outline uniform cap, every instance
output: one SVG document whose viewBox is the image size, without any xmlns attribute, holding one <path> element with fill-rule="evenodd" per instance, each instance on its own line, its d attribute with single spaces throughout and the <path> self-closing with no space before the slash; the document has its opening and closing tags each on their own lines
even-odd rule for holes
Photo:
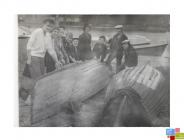
<svg viewBox="0 0 184 140">
<path fill-rule="evenodd" d="M 124 28 L 123 27 L 123 25 L 117 25 L 113 28 L 118 29 Z"/>
</svg>

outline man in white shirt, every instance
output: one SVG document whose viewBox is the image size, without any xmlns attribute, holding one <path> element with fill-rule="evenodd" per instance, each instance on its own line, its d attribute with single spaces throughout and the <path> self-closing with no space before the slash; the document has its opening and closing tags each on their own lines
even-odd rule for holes
<svg viewBox="0 0 184 140">
<path fill-rule="evenodd" d="M 49 19 L 45 19 L 47 20 L 44 20 L 43 25 L 41 28 L 39 28 L 32 32 L 31 36 L 27 44 L 27 56 L 28 54 L 27 64 L 31 65 L 30 66 L 30 68 L 31 78 L 35 79 L 39 77 L 44 74 L 45 70 L 44 59 L 46 51 L 50 52 L 49 53 L 52 57 L 55 62 L 56 67 L 58 70 L 61 66 L 61 63 L 59 62 L 55 51 L 52 46 L 52 42 L 50 33 L 49 32 L 53 29 L 54 25 L 55 24 L 53 20 Z"/>
</svg>

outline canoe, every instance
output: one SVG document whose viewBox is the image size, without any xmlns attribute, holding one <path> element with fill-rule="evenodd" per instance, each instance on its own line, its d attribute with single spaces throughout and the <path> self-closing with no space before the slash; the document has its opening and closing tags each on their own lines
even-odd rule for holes
<svg viewBox="0 0 184 140">
<path fill-rule="evenodd" d="M 51 118 L 60 113 L 63 107 L 69 103 L 75 104 L 76 103 L 78 104 L 83 101 L 94 95 L 107 86 L 110 81 L 112 74 L 111 70 L 106 65 L 99 62 L 95 60 L 91 60 L 69 68 L 64 70 L 53 73 L 43 77 L 36 82 L 34 89 L 33 97 L 32 114 L 32 125 L 40 124 L 39 126 L 41 126 L 40 122 Z"/>
</svg>

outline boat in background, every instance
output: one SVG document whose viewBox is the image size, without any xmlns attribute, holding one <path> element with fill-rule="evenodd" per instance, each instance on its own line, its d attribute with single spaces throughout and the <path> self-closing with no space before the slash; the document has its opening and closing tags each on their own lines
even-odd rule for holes
<svg viewBox="0 0 184 140">
<path fill-rule="evenodd" d="M 138 55 L 149 56 L 161 56 L 165 50 L 168 45 L 168 43 L 164 42 L 156 42 L 158 43 L 154 43 L 139 45 L 135 45 L 135 46 L 133 45 L 136 50 L 136 51 Z"/>
</svg>

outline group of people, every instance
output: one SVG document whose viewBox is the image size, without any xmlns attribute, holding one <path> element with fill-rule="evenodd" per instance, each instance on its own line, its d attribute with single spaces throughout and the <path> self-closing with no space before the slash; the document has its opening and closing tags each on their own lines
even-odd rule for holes
<svg viewBox="0 0 184 140">
<path fill-rule="evenodd" d="M 90 25 L 84 25 L 83 29 L 83 33 L 77 38 L 73 38 L 73 33 L 65 31 L 65 27 L 59 24 L 59 26 L 55 28 L 55 22 L 50 19 L 45 19 L 43 23 L 42 27 L 34 30 L 32 33 L 30 38 L 27 44 L 27 64 L 30 65 L 30 70 L 31 78 L 35 79 L 46 73 L 56 70 L 54 69 L 61 69 L 65 65 L 70 63 L 74 63 L 78 61 L 82 61 L 89 60 L 95 57 L 95 58 L 100 60 L 103 63 L 110 65 L 112 60 L 116 57 L 116 72 L 118 72 L 126 67 L 136 66 L 138 62 L 136 52 L 134 48 L 132 47 L 128 38 L 123 31 L 123 25 L 118 25 L 114 27 L 118 31 L 111 39 L 107 41 L 105 36 L 100 36 L 98 41 L 93 47 L 91 46 L 92 42 L 92 37 L 90 33 L 91 27 Z M 45 70 L 46 67 L 46 72 Z"/>
</svg>

